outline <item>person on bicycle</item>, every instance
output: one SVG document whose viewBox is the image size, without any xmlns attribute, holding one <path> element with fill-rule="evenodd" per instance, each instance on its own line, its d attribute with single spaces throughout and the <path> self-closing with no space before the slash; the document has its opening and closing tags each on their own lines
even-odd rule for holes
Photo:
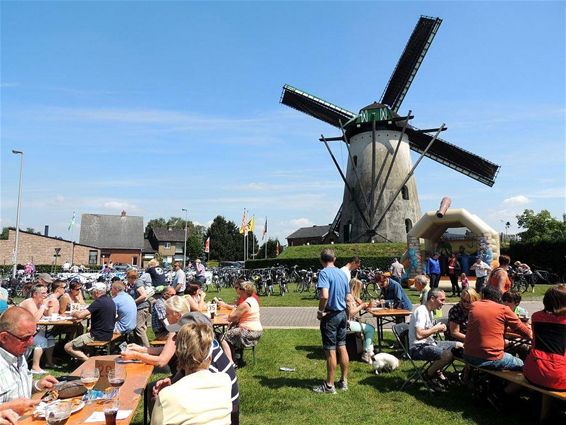
<svg viewBox="0 0 566 425">
<path fill-rule="evenodd" d="M 520 261 L 516 261 L 514 262 L 515 270 L 519 273 L 520 273 L 524 276 L 528 283 L 530 285 L 534 288 L 533 278 L 534 276 L 532 271 L 529 265 L 525 263 L 521 263 Z"/>
</svg>

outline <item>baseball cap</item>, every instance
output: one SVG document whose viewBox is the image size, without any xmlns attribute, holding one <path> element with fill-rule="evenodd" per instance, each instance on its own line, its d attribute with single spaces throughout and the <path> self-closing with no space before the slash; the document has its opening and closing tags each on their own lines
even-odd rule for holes
<svg viewBox="0 0 566 425">
<path fill-rule="evenodd" d="M 107 287 L 105 283 L 101 282 L 95 282 L 92 284 L 92 288 L 91 286 L 90 291 L 94 291 L 94 290 L 106 292 L 107 291 Z"/>
<path fill-rule="evenodd" d="M 49 273 L 41 273 L 38 275 L 38 279 L 40 279 L 46 282 L 47 283 L 52 283 L 53 281 L 53 279 Z"/>
<path fill-rule="evenodd" d="M 203 314 L 199 312 L 189 312 L 182 316 L 177 323 L 168 325 L 166 329 L 170 332 L 178 332 L 181 328 L 183 326 L 190 323 L 205 324 L 212 328 L 213 326 L 211 321 L 208 317 Z"/>
</svg>

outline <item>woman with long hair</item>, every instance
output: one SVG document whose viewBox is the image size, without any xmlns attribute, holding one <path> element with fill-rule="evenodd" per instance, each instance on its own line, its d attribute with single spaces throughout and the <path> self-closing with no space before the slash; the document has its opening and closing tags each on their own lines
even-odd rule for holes
<svg viewBox="0 0 566 425">
<path fill-rule="evenodd" d="M 367 309 L 371 306 L 371 302 L 367 303 L 363 302 L 360 297 L 361 290 L 363 283 L 358 279 L 354 278 L 349 281 L 350 289 L 353 299 L 348 308 L 348 330 L 355 333 L 362 333 L 364 338 L 364 351 L 362 355 L 362 361 L 366 362 L 371 364 L 373 353 L 373 337 L 376 329 L 368 323 L 363 323 L 356 319 L 359 312 Z"/>
</svg>

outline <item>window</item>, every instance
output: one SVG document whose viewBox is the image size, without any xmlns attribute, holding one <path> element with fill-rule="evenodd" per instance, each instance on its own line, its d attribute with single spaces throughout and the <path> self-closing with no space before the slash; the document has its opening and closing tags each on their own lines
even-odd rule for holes
<svg viewBox="0 0 566 425">
<path fill-rule="evenodd" d="M 407 200 L 409 200 L 409 193 L 408 189 L 406 185 L 405 184 L 402 188 L 401 192 L 402 194 L 402 199 Z"/>
<path fill-rule="evenodd" d="M 97 264 L 98 262 L 98 254 L 97 250 L 89 250 L 89 254 L 88 263 L 91 264 Z"/>
<path fill-rule="evenodd" d="M 351 235 L 351 231 L 352 225 L 350 221 L 343 226 L 343 239 L 344 243 L 346 243 L 350 242 Z"/>
<path fill-rule="evenodd" d="M 405 219 L 405 223 L 406 233 L 410 233 L 409 232 L 412 228 L 412 221 L 409 219 Z"/>
<path fill-rule="evenodd" d="M 357 162 L 358 158 L 355 154 L 353 157 L 353 161 L 354 167 L 357 167 Z"/>
<path fill-rule="evenodd" d="M 133 256 L 132 259 L 132 264 L 133 266 L 137 266 L 138 264 L 138 258 L 137 256 Z"/>
<path fill-rule="evenodd" d="M 165 242 L 164 244 L 164 248 L 166 249 L 170 249 L 171 247 L 171 243 L 169 242 Z"/>
</svg>

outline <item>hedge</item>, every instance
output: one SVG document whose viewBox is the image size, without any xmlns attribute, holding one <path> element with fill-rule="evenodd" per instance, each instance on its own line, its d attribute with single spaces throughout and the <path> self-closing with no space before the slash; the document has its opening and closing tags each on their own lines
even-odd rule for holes
<svg viewBox="0 0 566 425">
<path fill-rule="evenodd" d="M 342 267 L 353 256 L 359 256 L 362 261 L 362 267 L 377 268 L 384 270 L 388 270 L 394 257 L 400 258 L 406 249 L 406 244 L 402 243 L 368 243 L 366 244 L 342 244 L 320 245 L 306 245 L 286 248 L 279 257 L 266 259 L 252 260 L 246 261 L 246 268 L 250 269 L 263 268 L 278 266 L 292 267 L 296 265 L 302 269 L 312 268 L 317 269 L 321 269 L 320 260 L 320 253 L 323 248 L 330 248 L 335 251 L 337 258 L 336 265 Z"/>
<path fill-rule="evenodd" d="M 547 241 L 531 242 L 527 243 L 523 242 L 511 242 L 510 246 L 501 249 L 501 253 L 511 256 L 512 263 L 518 260 L 529 265 L 533 269 L 545 269 L 562 275 L 566 273 L 566 240 L 560 240 L 558 241 Z"/>
</svg>

